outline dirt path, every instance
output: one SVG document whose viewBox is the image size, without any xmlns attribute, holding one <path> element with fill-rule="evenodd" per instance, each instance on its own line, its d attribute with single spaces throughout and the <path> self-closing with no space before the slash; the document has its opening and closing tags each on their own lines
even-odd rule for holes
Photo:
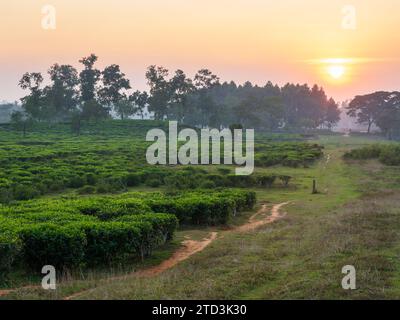
<svg viewBox="0 0 400 320">
<path fill-rule="evenodd" d="M 183 247 L 182 247 L 174 253 L 172 257 L 164 261 L 160 264 L 156 266 L 136 272 L 135 275 L 142 276 L 154 276 L 159 274 L 166 270 L 171 268 L 180 262 L 187 259 L 192 255 L 203 250 L 212 242 L 217 238 L 218 232 L 211 232 L 209 237 L 204 239 L 200 241 L 188 240 L 184 240 L 182 243 Z"/>
<path fill-rule="evenodd" d="M 180 262 L 185 260 L 196 253 L 200 252 L 206 248 L 210 244 L 217 239 L 218 233 L 216 232 L 211 232 L 208 237 L 198 241 L 187 239 L 182 242 L 182 247 L 177 250 L 170 258 L 164 261 L 159 265 L 135 272 L 122 276 L 108 278 L 107 281 L 113 281 L 125 279 L 132 276 L 147 277 L 155 276 L 175 266 Z M 270 215 L 268 215 L 269 211 L 267 204 L 262 204 L 262 207 L 253 215 L 249 219 L 248 223 L 223 232 L 250 232 L 262 226 L 273 222 L 284 217 L 287 213 L 280 213 L 280 209 L 291 202 L 285 202 L 273 206 Z M 71 300 L 91 291 L 97 288 L 94 288 L 78 292 L 63 299 L 65 300 Z M 8 294 L 18 289 L 11 289 L 9 290 L 0 290 L 0 297 Z"/>
<path fill-rule="evenodd" d="M 273 222 L 284 217 L 287 213 L 280 213 L 279 211 L 281 207 L 286 205 L 291 202 L 286 202 L 280 204 L 274 205 L 271 210 L 271 214 L 267 215 L 268 211 L 269 212 L 267 204 L 263 204 L 260 210 L 252 216 L 250 217 L 249 222 L 236 228 L 232 231 L 243 232 L 247 232 L 252 231 L 262 226 Z M 262 219 L 255 219 L 259 216 L 262 216 Z"/>
</svg>

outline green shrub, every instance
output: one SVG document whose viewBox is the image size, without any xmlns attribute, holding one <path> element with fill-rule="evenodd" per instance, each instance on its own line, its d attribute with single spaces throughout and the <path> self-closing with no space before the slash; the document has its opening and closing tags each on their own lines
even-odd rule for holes
<svg viewBox="0 0 400 320">
<path fill-rule="evenodd" d="M 192 224 L 207 224 L 211 225 L 220 224 L 225 224 L 230 220 L 234 213 L 235 204 L 233 200 L 225 198 L 221 198 L 202 195 L 193 195 L 188 197 L 176 198 L 171 198 L 149 199 L 148 204 L 154 212 L 163 212 L 175 214 L 181 223 Z"/>
<path fill-rule="evenodd" d="M 145 226 L 133 223 L 111 222 L 104 223 L 100 222 L 86 222 L 82 223 L 77 223 L 73 225 L 80 229 L 86 236 L 87 243 L 85 249 L 85 260 L 90 265 L 95 265 L 98 263 L 109 263 L 117 259 L 123 259 L 137 251 L 140 244 L 142 234 L 147 227 L 147 232 L 150 232 L 150 226 Z"/>
<path fill-rule="evenodd" d="M 225 175 L 226 175 L 231 173 L 231 169 L 227 168 L 217 168 L 217 171 L 222 174 Z"/>
<path fill-rule="evenodd" d="M 82 214 L 95 216 L 102 220 L 110 220 L 117 217 L 125 215 L 129 215 L 140 214 L 151 212 L 150 207 L 140 200 L 130 198 L 132 199 L 120 199 L 116 200 L 108 199 L 91 199 L 84 201 L 78 202 L 77 208 Z"/>
<path fill-rule="evenodd" d="M 72 188 L 79 188 L 83 187 L 86 183 L 86 181 L 85 177 L 79 176 L 80 175 L 76 175 L 72 177 L 68 180 L 67 187 Z"/>
<path fill-rule="evenodd" d="M 246 175 L 235 175 L 231 174 L 226 176 L 229 182 L 229 186 L 234 187 L 250 187 L 255 185 L 256 183 L 254 176 L 250 175 L 244 176 Z"/>
<path fill-rule="evenodd" d="M 217 186 L 216 185 L 213 181 L 204 180 L 206 181 L 201 182 L 199 186 L 201 187 L 199 188 L 208 189 L 213 189 Z"/>
<path fill-rule="evenodd" d="M 167 241 L 172 239 L 174 233 L 178 226 L 178 220 L 176 216 L 172 214 L 152 213 L 154 214 L 146 214 L 136 215 L 122 216 L 116 219 L 116 221 L 123 222 L 143 222 L 150 223 L 152 227 L 152 232 L 148 234 L 148 238 L 146 242 L 142 246 L 140 250 L 141 252 L 141 256 L 150 255 L 155 247 L 163 244 Z"/>
<path fill-rule="evenodd" d="M 22 243 L 22 252 L 24 261 L 27 267 L 37 270 L 41 270 L 44 265 L 54 265 L 58 270 L 66 268 L 73 268 L 81 265 L 84 261 L 86 241 L 85 235 L 82 230 L 69 225 L 67 226 L 60 226 L 49 223 L 44 224 L 34 224 L 23 227 L 19 232 L 19 237 Z"/>
<path fill-rule="evenodd" d="M 162 181 L 159 179 L 155 178 L 151 178 L 147 180 L 146 179 L 146 183 L 145 181 L 146 186 L 153 187 L 151 188 L 156 188 L 162 185 Z"/>
<path fill-rule="evenodd" d="M 268 187 L 268 188 L 272 187 L 272 186 L 276 179 L 276 176 L 274 175 L 261 175 L 263 176 L 259 176 L 255 179 L 257 179 L 258 184 L 264 187 Z"/>
<path fill-rule="evenodd" d="M 366 146 L 358 149 L 354 149 L 345 153 L 343 157 L 346 159 L 362 160 L 375 159 L 379 159 L 380 162 L 386 165 L 391 165 L 395 166 L 400 165 L 400 145 L 392 145 L 376 144 L 374 145 Z"/>
<path fill-rule="evenodd" d="M 32 199 L 40 195 L 40 192 L 32 187 L 33 186 L 19 185 L 15 187 L 13 194 L 14 199 L 19 200 L 27 200 Z"/>
<path fill-rule="evenodd" d="M 291 176 L 285 175 L 280 175 L 279 178 L 282 182 L 285 187 L 287 187 L 288 186 L 290 181 L 292 178 Z"/>
<path fill-rule="evenodd" d="M 5 233 L 0 233 L 0 279 L 5 277 L 11 270 L 13 263 L 19 255 L 21 248 L 21 243 L 16 235 L 11 232 Z"/>
<path fill-rule="evenodd" d="M 93 186 L 95 185 L 97 181 L 97 177 L 93 174 L 92 173 L 88 173 L 87 175 L 86 173 L 86 182 L 88 185 Z"/>
<path fill-rule="evenodd" d="M 85 186 L 79 189 L 78 192 L 80 194 L 92 194 L 96 192 L 96 188 L 94 186 L 88 185 L 86 186 Z"/>
<path fill-rule="evenodd" d="M 142 181 L 141 179 L 141 175 L 132 173 L 133 174 L 128 174 L 126 177 L 126 182 L 128 187 L 132 187 L 140 185 Z"/>
<path fill-rule="evenodd" d="M 387 165 L 396 166 L 400 165 L 400 147 L 398 146 L 388 146 L 384 148 L 383 147 L 378 159 L 384 164 Z"/>
<path fill-rule="evenodd" d="M 370 159 L 379 158 L 380 155 L 382 150 L 382 146 L 380 145 L 374 144 L 376 145 L 371 145 L 363 147 L 358 149 L 354 149 L 345 153 L 344 156 L 345 159 L 364 160 Z"/>
</svg>

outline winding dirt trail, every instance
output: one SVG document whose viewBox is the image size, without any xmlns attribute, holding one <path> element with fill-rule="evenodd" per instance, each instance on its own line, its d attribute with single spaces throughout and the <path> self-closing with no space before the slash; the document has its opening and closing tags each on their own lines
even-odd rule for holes
<svg viewBox="0 0 400 320">
<path fill-rule="evenodd" d="M 269 212 L 267 204 L 263 204 L 260 210 L 252 216 L 250 217 L 249 222 L 236 228 L 232 231 L 243 232 L 247 232 L 252 231 L 262 226 L 273 222 L 284 217 L 287 213 L 280 213 L 280 208 L 290 203 L 291 202 L 285 202 L 273 206 L 271 210 L 271 214 L 267 215 L 268 211 Z M 255 219 L 261 216 L 263 217 L 260 219 Z"/>
<path fill-rule="evenodd" d="M 125 279 L 132 276 L 147 277 L 153 277 L 173 267 L 182 261 L 187 259 L 194 254 L 202 251 L 210 244 L 218 238 L 218 232 L 211 232 L 208 237 L 198 241 L 187 239 L 182 242 L 182 247 L 180 248 L 168 259 L 156 266 L 141 270 L 122 276 L 108 278 L 107 281 L 112 281 Z M 221 233 L 232 232 L 250 232 L 264 225 L 272 223 L 277 220 L 282 218 L 287 214 L 279 212 L 282 207 L 290 203 L 291 202 L 285 202 L 271 206 L 273 207 L 269 210 L 267 204 L 262 204 L 262 206 L 255 214 L 251 216 L 246 224 L 242 225 L 226 231 L 222 231 Z M 71 300 L 91 291 L 96 289 L 98 287 L 81 291 L 67 297 L 63 300 Z M 9 290 L 0 290 L 0 297 L 6 295 L 18 289 L 11 289 Z M 40 288 L 38 287 L 30 286 L 22 288 Z"/>
<path fill-rule="evenodd" d="M 164 261 L 160 264 L 156 266 L 146 269 L 135 272 L 135 275 L 148 277 L 149 276 L 154 276 L 159 274 L 171 268 L 180 262 L 187 259 L 192 255 L 203 250 L 212 242 L 217 238 L 218 232 L 211 232 L 209 237 L 204 239 L 200 241 L 190 240 L 184 240 L 182 243 L 183 246 L 174 253 L 171 258 Z"/>
</svg>

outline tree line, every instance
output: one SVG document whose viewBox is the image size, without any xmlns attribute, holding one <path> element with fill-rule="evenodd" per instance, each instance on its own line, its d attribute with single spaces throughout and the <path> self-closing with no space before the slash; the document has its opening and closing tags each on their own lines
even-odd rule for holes
<svg viewBox="0 0 400 320">
<path fill-rule="evenodd" d="M 356 96 L 349 104 L 346 109 L 349 116 L 356 118 L 358 123 L 361 124 L 367 125 L 367 130 L 369 134 L 373 125 L 377 126 L 387 138 L 391 139 L 396 138 L 400 138 L 400 92 L 395 91 L 393 92 L 380 91 L 368 94 Z"/>
<path fill-rule="evenodd" d="M 23 111 L 12 114 L 13 122 L 18 123 L 33 121 L 71 121 L 72 127 L 79 131 L 81 121 L 95 121 L 115 116 L 123 119 L 137 115 L 144 118 L 147 111 L 155 120 L 176 120 L 182 124 L 201 127 L 227 127 L 235 124 L 245 127 L 269 130 L 284 129 L 300 129 L 331 128 L 340 120 L 340 111 L 336 102 L 327 96 L 322 88 L 316 85 L 310 88 L 307 84 L 302 85 L 289 83 L 282 87 L 269 82 L 264 86 L 252 85 L 249 81 L 240 86 L 233 82 L 220 82 L 219 77 L 207 69 L 200 69 L 192 80 L 181 70 L 177 70 L 172 74 L 164 67 L 152 65 L 147 70 L 145 76 L 149 87 L 148 91 L 133 90 L 130 81 L 121 70 L 119 65 L 113 64 L 100 71 L 95 66 L 98 57 L 94 54 L 79 60 L 83 70 L 79 72 L 71 65 L 53 64 L 48 71 L 51 84 L 44 86 L 44 79 L 41 73 L 24 73 L 18 85 L 29 92 L 21 99 Z"/>
</svg>

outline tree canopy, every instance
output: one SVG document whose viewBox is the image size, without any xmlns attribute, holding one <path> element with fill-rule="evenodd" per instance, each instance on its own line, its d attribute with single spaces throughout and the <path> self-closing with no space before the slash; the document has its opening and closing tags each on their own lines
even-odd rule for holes
<svg viewBox="0 0 400 320">
<path fill-rule="evenodd" d="M 180 68 L 173 73 L 161 66 L 151 65 L 147 70 L 145 75 L 149 88 L 147 92 L 132 89 L 130 81 L 122 71 L 119 65 L 115 64 L 106 67 L 101 71 L 95 67 L 98 58 L 94 53 L 79 60 L 83 68 L 79 73 L 72 65 L 55 64 L 48 69 L 50 83 L 43 88 L 44 78 L 41 73 L 25 73 L 19 83 L 21 88 L 28 91 L 28 95 L 22 98 L 22 106 L 27 117 L 39 121 L 60 121 L 69 120 L 79 124 L 81 120 L 96 120 L 118 115 L 121 119 L 137 115 L 143 118 L 147 113 L 157 120 L 176 120 L 183 124 L 200 127 L 228 127 L 233 124 L 238 124 L 244 127 L 269 130 L 284 129 L 299 129 L 332 128 L 339 120 L 340 111 L 336 102 L 327 96 L 322 88 L 316 85 L 312 86 L 288 83 L 282 87 L 268 82 L 263 86 L 253 85 L 250 81 L 238 86 L 234 81 L 221 83 L 218 76 L 207 69 L 200 69 L 191 80 Z"/>
<path fill-rule="evenodd" d="M 347 109 L 347 114 L 356 118 L 358 123 L 367 125 L 369 134 L 372 125 L 376 125 L 388 138 L 400 137 L 400 92 L 393 92 L 379 91 L 369 94 L 356 96 L 350 103 Z"/>
</svg>

